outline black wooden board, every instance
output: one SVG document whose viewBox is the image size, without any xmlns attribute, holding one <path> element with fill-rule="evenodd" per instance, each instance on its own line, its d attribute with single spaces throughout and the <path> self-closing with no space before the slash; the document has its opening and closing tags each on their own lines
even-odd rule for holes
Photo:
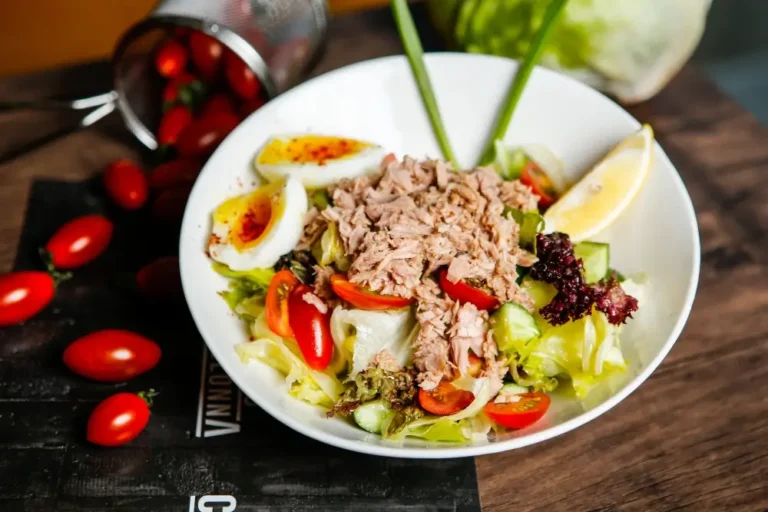
<svg viewBox="0 0 768 512">
<path fill-rule="evenodd" d="M 147 304 L 131 289 L 132 277 L 141 266 L 159 256 L 173 254 L 177 246 L 176 236 L 153 227 L 143 213 L 125 214 L 108 208 L 95 182 L 37 181 L 32 187 L 15 267 L 21 269 L 39 268 L 37 250 L 62 223 L 83 213 L 104 212 L 115 221 L 115 232 L 108 252 L 60 287 L 51 306 L 24 325 L 0 329 L 0 511 L 225 511 L 309 510 L 314 511 L 480 511 L 474 460 L 415 461 L 366 456 L 329 447 L 291 431 L 244 398 L 208 354 L 187 312 L 173 312 Z M 157 340 L 164 352 L 158 368 L 127 383 L 112 385 L 90 382 L 69 372 L 60 361 L 64 348 L 77 337 L 102 328 L 128 328 Z M 120 390 L 138 391 L 152 387 L 159 392 L 147 430 L 125 447 L 106 449 L 90 445 L 84 439 L 85 424 L 90 411 L 100 400 Z"/>
</svg>

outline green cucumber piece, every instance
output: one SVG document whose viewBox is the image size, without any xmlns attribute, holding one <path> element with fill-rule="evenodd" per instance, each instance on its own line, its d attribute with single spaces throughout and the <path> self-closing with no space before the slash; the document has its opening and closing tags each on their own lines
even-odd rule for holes
<svg viewBox="0 0 768 512">
<path fill-rule="evenodd" d="M 503 385 L 499 392 L 499 395 L 515 395 L 530 392 L 529 388 L 512 383 L 508 383 Z"/>
<path fill-rule="evenodd" d="M 376 400 L 365 403 L 356 408 L 353 412 L 353 418 L 356 424 L 362 429 L 375 434 L 380 434 L 385 420 L 393 413 L 386 403 L 380 400 Z"/>
<path fill-rule="evenodd" d="M 610 244 L 594 242 L 582 242 L 575 245 L 574 250 L 575 256 L 583 261 L 584 276 L 588 284 L 596 283 L 607 276 L 609 271 L 610 253 Z"/>
<path fill-rule="evenodd" d="M 494 313 L 492 317 L 494 333 L 494 338 L 500 351 L 507 351 L 511 350 L 520 351 L 528 341 L 541 335 L 541 332 L 534 317 L 524 308 L 518 304 L 510 302 L 505 304 Z"/>
<path fill-rule="evenodd" d="M 536 252 L 536 240 L 537 234 L 543 230 L 545 226 L 545 222 L 543 218 L 537 210 L 531 210 L 524 212 L 518 209 L 509 207 L 505 207 L 504 213 L 507 217 L 511 216 L 519 226 L 519 243 L 521 247 L 535 254 Z"/>
<path fill-rule="evenodd" d="M 526 291 L 533 301 L 535 308 L 537 311 L 551 302 L 557 293 L 557 291 L 554 286 L 548 283 L 535 280 L 527 276 L 521 281 L 521 287 Z"/>
</svg>

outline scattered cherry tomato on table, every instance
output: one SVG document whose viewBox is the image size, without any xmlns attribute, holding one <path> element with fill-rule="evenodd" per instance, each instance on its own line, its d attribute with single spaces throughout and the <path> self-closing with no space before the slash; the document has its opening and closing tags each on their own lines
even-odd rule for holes
<svg viewBox="0 0 768 512">
<path fill-rule="evenodd" d="M 464 303 L 465 302 L 471 303 L 476 306 L 479 310 L 489 310 L 494 308 L 499 305 L 499 300 L 487 293 L 466 283 L 459 281 L 452 283 L 447 278 L 447 271 L 444 269 L 439 272 L 440 287 L 449 297 L 456 301 Z"/>
<path fill-rule="evenodd" d="M 186 106 L 180 105 L 176 105 L 163 114 L 158 130 L 158 142 L 161 146 L 166 145 L 171 145 L 175 144 L 181 132 L 192 123 L 193 119 L 192 113 Z"/>
<path fill-rule="evenodd" d="M 250 114 L 254 112 L 263 106 L 266 102 L 262 95 L 259 95 L 254 98 L 249 100 L 245 100 L 240 106 L 238 110 L 241 119 L 247 118 Z"/>
<path fill-rule="evenodd" d="M 155 342 L 138 334 L 129 331 L 113 329 L 108 329 L 91 333 L 76 340 L 67 347 L 63 355 L 63 360 L 67 367 L 75 373 L 86 378 L 103 382 L 118 382 L 127 380 L 150 370 L 156 366 L 161 356 L 161 350 Z"/>
<path fill-rule="evenodd" d="M 142 207 L 146 202 L 148 195 L 148 182 L 144 171 L 134 163 L 128 160 L 117 160 L 108 166 L 103 177 L 105 189 L 113 202 L 122 208 L 128 210 L 134 210 Z"/>
<path fill-rule="evenodd" d="M 0 276 L 0 328 L 24 322 L 37 314 L 49 304 L 55 294 L 56 280 L 48 273 L 41 271 L 21 271 L 10 273 Z"/>
<path fill-rule="evenodd" d="M 232 90 L 244 100 L 249 100 L 254 98 L 261 92 L 261 83 L 254 73 L 238 55 L 231 51 L 227 51 L 224 57 L 224 65 L 226 78 Z"/>
<path fill-rule="evenodd" d="M 397 309 L 409 306 L 412 300 L 396 296 L 379 294 L 366 289 L 363 287 L 349 282 L 344 274 L 335 274 L 330 278 L 330 283 L 334 293 L 357 308 L 365 310 L 386 310 Z"/>
<path fill-rule="evenodd" d="M 178 42 L 172 40 L 163 44 L 158 50 L 155 57 L 155 65 L 156 69 L 160 75 L 166 78 L 173 78 L 181 74 L 184 70 L 187 64 L 188 58 L 188 53 L 185 47 Z"/>
<path fill-rule="evenodd" d="M 176 256 L 158 258 L 145 266 L 137 273 L 136 278 L 138 288 L 142 294 L 148 301 L 167 304 L 181 302 L 183 295 L 179 266 L 179 261 Z"/>
<path fill-rule="evenodd" d="M 231 97 L 223 93 L 217 93 L 210 97 L 203 106 L 198 117 L 203 118 L 214 116 L 218 114 L 235 115 L 236 107 Z"/>
<path fill-rule="evenodd" d="M 215 81 L 218 77 L 220 71 L 222 58 L 224 51 L 224 46 L 216 39 L 206 34 L 199 31 L 193 31 L 189 36 L 189 44 L 191 59 L 196 69 L 202 78 L 209 82 Z"/>
<path fill-rule="evenodd" d="M 87 441 L 102 446 L 110 447 L 123 445 L 134 439 L 141 433 L 148 423 L 150 415 L 150 406 L 155 395 L 154 390 L 144 393 L 118 393 L 109 397 L 100 403 L 90 415 L 87 425 Z"/>
<path fill-rule="evenodd" d="M 176 227 L 180 224 L 184 212 L 191 188 L 190 186 L 179 185 L 165 189 L 153 202 L 151 206 L 152 216 L 161 223 L 169 227 Z"/>
<path fill-rule="evenodd" d="M 50 261 L 55 267 L 67 269 L 77 268 L 94 260 L 104 252 L 110 242 L 113 230 L 113 223 L 108 219 L 100 215 L 86 215 L 65 223 L 53 236 L 44 248 L 50 257 Z"/>
<path fill-rule="evenodd" d="M 175 147 L 178 154 L 182 157 L 205 157 L 209 155 L 239 123 L 239 119 L 232 114 L 220 113 L 208 117 L 197 119 L 190 124 L 182 131 L 177 140 Z"/>
<path fill-rule="evenodd" d="M 328 312 L 321 312 L 316 305 L 308 302 L 304 298 L 305 294 L 312 293 L 312 289 L 308 286 L 300 283 L 293 288 L 288 297 L 288 318 L 290 326 L 300 350 L 307 365 L 311 368 L 317 370 L 324 370 L 330 364 L 333 355 L 334 345 L 330 330 L 330 316 Z"/>
<path fill-rule="evenodd" d="M 428 391 L 421 388 L 419 390 L 419 404 L 429 413 L 441 416 L 450 415 L 454 414 L 468 407 L 474 401 L 474 395 L 470 392 L 456 387 L 448 381 L 443 380 L 433 389 Z"/>
<path fill-rule="evenodd" d="M 496 423 L 504 427 L 518 429 L 526 427 L 534 423 L 544 416 L 550 405 L 551 401 L 550 397 L 546 393 L 536 392 L 514 395 L 513 398 L 518 398 L 518 401 L 502 403 L 490 402 L 484 407 L 484 411 L 489 418 Z"/>
<path fill-rule="evenodd" d="M 267 292 L 265 302 L 265 314 L 268 327 L 276 334 L 282 337 L 289 338 L 293 338 L 293 333 L 289 319 L 288 299 L 292 290 L 300 283 L 291 270 L 284 269 L 277 272 L 270 282 Z"/>
<path fill-rule="evenodd" d="M 185 159 L 183 158 L 170 161 L 162 164 L 157 167 L 150 173 L 149 180 L 149 184 L 151 188 L 157 190 L 179 185 L 190 185 L 195 181 L 202 167 L 202 163 L 199 159 L 189 158 Z"/>
</svg>

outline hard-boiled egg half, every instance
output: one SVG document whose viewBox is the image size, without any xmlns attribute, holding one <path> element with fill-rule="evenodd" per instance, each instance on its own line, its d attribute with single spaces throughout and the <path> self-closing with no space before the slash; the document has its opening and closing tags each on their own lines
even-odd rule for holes
<svg viewBox="0 0 768 512">
<path fill-rule="evenodd" d="M 301 183 L 295 178 L 288 178 L 270 183 L 246 194 L 229 199 L 220 205 L 213 213 L 213 227 L 208 248 L 211 258 L 226 265 L 233 270 L 250 270 L 256 268 L 272 267 L 281 256 L 293 250 L 299 241 L 303 230 L 303 219 L 308 209 L 307 195 Z"/>
<path fill-rule="evenodd" d="M 257 171 L 270 182 L 290 176 L 296 178 L 307 188 L 320 188 L 328 186 L 345 178 L 353 178 L 378 171 L 386 152 L 381 146 L 353 139 L 331 136 L 306 134 L 274 136 L 265 144 L 257 155 L 254 163 Z"/>
</svg>

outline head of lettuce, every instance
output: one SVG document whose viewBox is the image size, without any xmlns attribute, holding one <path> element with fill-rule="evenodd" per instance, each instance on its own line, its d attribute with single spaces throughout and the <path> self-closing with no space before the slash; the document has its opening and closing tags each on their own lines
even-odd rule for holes
<svg viewBox="0 0 768 512">
<path fill-rule="evenodd" d="M 627 105 L 653 97 L 677 72 L 689 58 L 700 40 L 712 0 L 570 0 L 556 23 L 542 56 L 541 65 L 560 71 L 614 96 Z M 437 28 L 453 45 L 469 52 L 491 54 L 519 59 L 523 57 L 542 20 L 548 1 L 544 0 L 429 0 L 430 15 Z"/>
</svg>

